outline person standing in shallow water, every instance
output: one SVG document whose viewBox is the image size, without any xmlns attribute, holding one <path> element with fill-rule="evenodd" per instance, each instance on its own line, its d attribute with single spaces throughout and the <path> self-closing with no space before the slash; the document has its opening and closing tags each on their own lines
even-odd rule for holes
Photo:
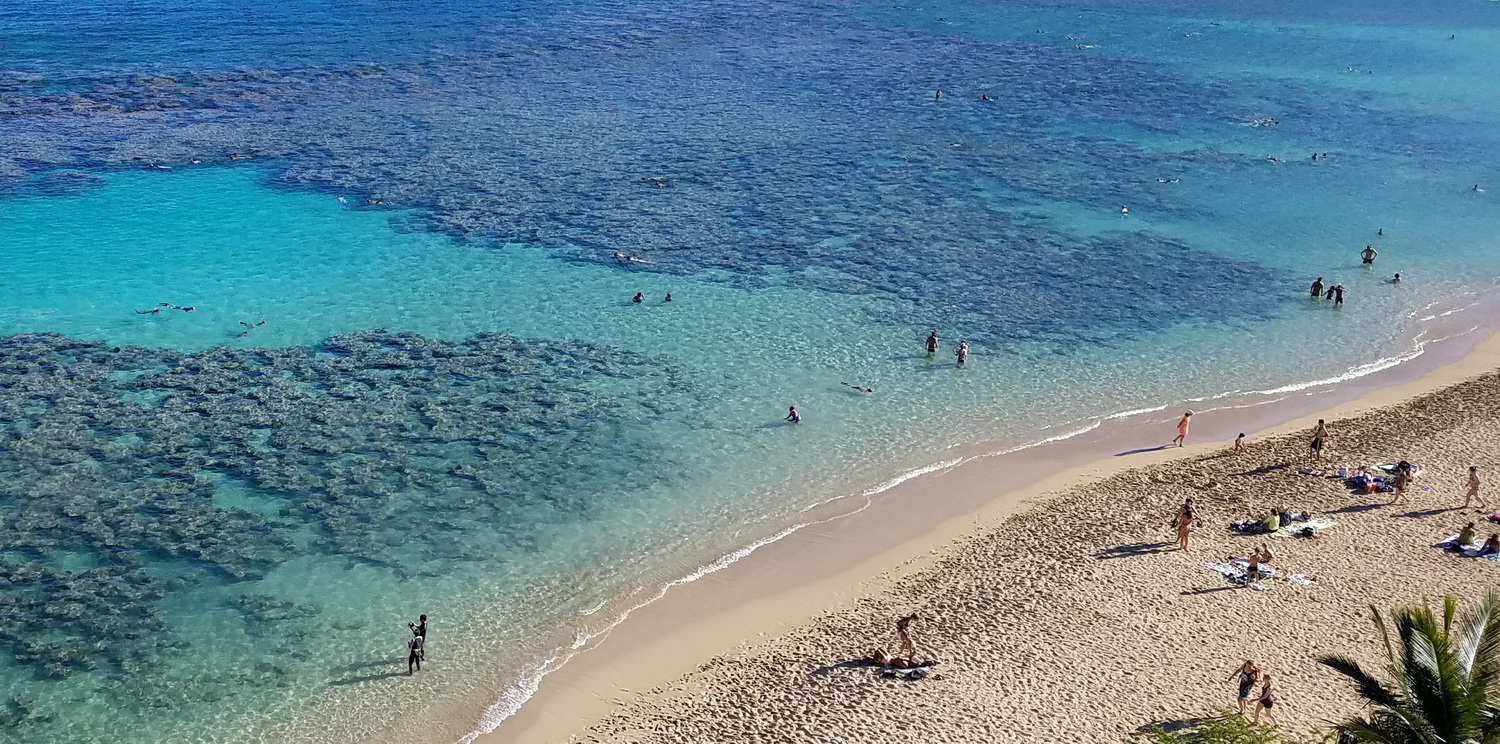
<svg viewBox="0 0 1500 744">
<path fill-rule="evenodd" d="M 1335 307 L 1341 306 L 1344 302 L 1345 287 L 1341 284 L 1335 284 L 1330 291 L 1332 293 Z"/>
<path fill-rule="evenodd" d="M 966 341 L 961 341 L 955 352 L 957 359 L 957 365 L 962 366 L 966 365 L 967 360 L 969 353 L 969 347 Z"/>
<path fill-rule="evenodd" d="M 423 639 L 422 648 L 419 654 L 421 660 L 425 661 L 425 639 L 428 634 L 427 625 L 427 619 L 425 614 L 421 614 L 418 621 L 414 622 L 409 622 L 408 626 L 412 631 L 414 635 Z"/>
<path fill-rule="evenodd" d="M 789 411 L 784 420 L 794 424 L 799 424 L 801 419 L 800 414 L 794 406 L 790 406 Z"/>
<path fill-rule="evenodd" d="M 1180 420 L 1177 426 L 1177 436 L 1172 440 L 1172 444 L 1181 447 L 1185 445 L 1185 439 L 1189 432 L 1191 418 L 1193 415 L 1193 411 L 1187 411 Z"/>
<path fill-rule="evenodd" d="M 1325 285 L 1322 277 L 1320 276 L 1311 284 L 1311 296 L 1315 299 L 1320 299 L 1324 291 Z"/>
<path fill-rule="evenodd" d="M 937 331 L 934 328 L 930 333 L 925 342 L 926 353 L 929 355 L 935 354 L 939 347 L 939 340 Z"/>
<path fill-rule="evenodd" d="M 416 671 L 420 671 L 421 665 L 424 641 L 423 636 L 415 635 L 407 643 L 409 652 L 408 657 L 408 676 L 412 675 Z"/>
<path fill-rule="evenodd" d="M 1378 252 L 1374 249 L 1372 245 L 1367 245 L 1360 255 L 1364 264 L 1373 264 Z"/>
</svg>

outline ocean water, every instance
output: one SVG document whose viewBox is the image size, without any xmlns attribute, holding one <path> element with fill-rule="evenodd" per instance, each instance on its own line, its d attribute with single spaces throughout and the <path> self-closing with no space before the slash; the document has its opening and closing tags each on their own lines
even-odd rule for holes
<svg viewBox="0 0 1500 744">
<path fill-rule="evenodd" d="M 667 586 L 797 525 L 807 509 L 942 461 L 1068 435 L 1121 412 L 1189 405 L 1212 416 L 1215 397 L 1353 376 L 1418 354 L 1429 317 L 1494 293 L 1498 210 L 1498 143 L 1500 4 L 1071 2 L 876 4 L 833 2 L 195 4 L 107 2 L 61 12 L 49 3 L 0 3 L 0 554 L 0 728 L 6 741 L 429 741 L 489 728 L 524 698 L 541 669 Z M 431 617 L 430 668 L 410 679 L 401 664 L 406 620 Z M 1308 299 L 1305 287 L 1317 275 L 1350 288 L 1344 308 Z M 945 349 L 928 359 L 919 343 L 935 327 Z M 950 354 L 959 338 L 975 348 L 965 369 Z M 1374 268 L 1358 263 L 1364 244 L 1381 251 Z M 797 427 L 780 420 L 789 404 L 805 415 Z"/>
</svg>

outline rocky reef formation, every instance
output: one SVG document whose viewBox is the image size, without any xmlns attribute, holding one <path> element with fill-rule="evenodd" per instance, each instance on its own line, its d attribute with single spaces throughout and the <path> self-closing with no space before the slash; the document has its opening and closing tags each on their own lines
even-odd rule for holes
<svg viewBox="0 0 1500 744">
<path fill-rule="evenodd" d="M 688 388 L 681 371 L 656 359 L 596 345 L 532 342 L 490 333 L 454 342 L 376 330 L 333 337 L 317 347 L 180 351 L 102 344 L 47 333 L 0 337 L 0 650 L 47 678 L 90 669 L 129 679 L 174 645 L 172 618 L 158 611 L 158 599 L 211 582 L 234 585 L 297 555 L 320 553 L 406 570 L 415 555 L 448 562 L 478 559 L 498 538 L 522 546 L 534 541 L 541 522 L 575 518 L 608 483 L 623 488 L 646 475 L 653 453 L 633 431 L 670 412 Z M 319 613 L 319 608 L 260 594 L 251 589 L 227 600 L 253 633 Z M 0 723 L 28 721 L 24 705 L 11 704 Z"/>
</svg>

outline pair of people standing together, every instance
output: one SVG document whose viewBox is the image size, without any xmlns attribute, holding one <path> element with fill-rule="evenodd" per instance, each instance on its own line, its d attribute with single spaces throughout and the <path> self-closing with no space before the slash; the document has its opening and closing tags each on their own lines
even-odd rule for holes
<svg viewBox="0 0 1500 744">
<path fill-rule="evenodd" d="M 1251 660 L 1247 660 L 1230 676 L 1231 680 L 1238 676 L 1238 709 L 1241 716 L 1245 715 L 1247 705 L 1254 703 L 1253 721 L 1259 723 L 1260 712 L 1265 711 L 1269 722 L 1275 724 L 1275 719 L 1271 712 L 1275 702 L 1275 693 L 1270 673 L 1262 673 L 1262 669 Z M 1258 682 L 1261 688 L 1258 694 L 1254 691 Z"/>
</svg>

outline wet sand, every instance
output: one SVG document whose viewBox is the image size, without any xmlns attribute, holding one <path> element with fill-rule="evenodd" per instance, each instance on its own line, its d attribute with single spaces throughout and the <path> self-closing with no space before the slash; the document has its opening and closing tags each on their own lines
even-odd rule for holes
<svg viewBox="0 0 1500 744">
<path fill-rule="evenodd" d="M 1500 585 L 1500 564 L 1453 557 L 1429 546 L 1477 515 L 1455 511 L 1466 464 L 1500 480 L 1500 375 L 1500 338 L 1480 342 L 1460 361 L 1252 437 L 1247 453 L 1226 455 L 1222 426 L 1200 427 L 1218 442 L 1177 450 L 1143 450 L 1055 473 L 1064 454 L 1035 451 L 1023 464 L 1048 476 L 1016 490 L 1016 463 L 1002 476 L 983 461 L 897 487 L 928 498 L 937 513 L 972 506 L 962 495 L 988 495 L 984 504 L 929 529 L 906 532 L 878 507 L 815 527 L 639 610 L 598 646 L 547 678 L 538 696 L 490 737 L 510 741 L 888 741 L 894 734 L 913 733 L 928 741 L 967 741 L 994 734 L 1040 741 L 1112 740 L 1149 722 L 1206 714 L 1234 704 L 1229 674 L 1238 661 L 1251 656 L 1279 677 L 1279 717 L 1288 731 L 1303 732 L 1356 709 L 1348 692 L 1311 660 L 1318 652 L 1337 651 L 1367 657 L 1375 651 L 1367 606 L 1419 600 L 1421 596 Z M 1352 495 L 1337 480 L 1304 475 L 1308 431 L 1316 417 L 1329 418 L 1333 433 L 1321 469 L 1406 458 L 1425 468 L 1408 506 L 1386 507 L 1387 495 Z M 910 610 L 926 615 L 919 638 L 926 654 L 942 660 L 937 676 L 910 683 L 882 678 L 874 669 L 842 664 L 895 641 L 892 619 Z M 1339 524 L 1314 539 L 1236 537 L 1225 524 L 1272 505 L 1310 510 Z M 1269 541 L 1283 573 L 1301 572 L 1318 582 L 1310 587 L 1273 579 L 1265 592 L 1237 588 L 1203 566 Z M 1188 554 L 1172 551 L 1166 521 L 1187 495 L 1201 504 L 1204 524 Z M 852 565 L 824 559 L 853 544 L 878 549 Z"/>
</svg>

